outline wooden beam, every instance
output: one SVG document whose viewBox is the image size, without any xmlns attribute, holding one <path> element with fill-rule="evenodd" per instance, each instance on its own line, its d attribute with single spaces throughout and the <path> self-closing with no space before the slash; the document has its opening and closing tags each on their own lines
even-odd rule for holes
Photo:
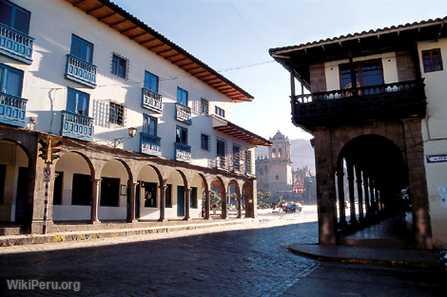
<svg viewBox="0 0 447 297">
<path fill-rule="evenodd" d="M 200 65 L 199 67 L 188 72 L 191 73 L 189 74 L 196 75 L 198 73 L 200 73 L 204 71 L 202 67 Z"/>
<path fill-rule="evenodd" d="M 135 35 L 129 36 L 133 39 L 135 39 L 143 36 L 149 34 L 148 32 L 144 31 L 141 33 L 139 33 Z M 147 41 L 148 40 L 143 40 L 145 41 L 139 41 L 139 43 Z"/>
<path fill-rule="evenodd" d="M 77 0 L 79 1 L 72 2 L 72 5 L 76 7 L 77 7 L 81 4 L 87 0 Z"/>
<path fill-rule="evenodd" d="M 179 62 L 190 58 L 185 57 L 184 54 L 180 53 L 179 54 L 179 58 L 177 59 L 178 58 L 174 59 L 170 59 L 171 62 L 175 64 L 177 62 Z"/>
<path fill-rule="evenodd" d="M 164 57 L 162 58 L 169 59 L 171 57 L 175 56 L 179 54 L 175 49 L 171 49 L 172 53 L 173 54 L 169 54 L 165 55 L 167 54 L 161 55 Z"/>
<path fill-rule="evenodd" d="M 99 10 L 107 6 L 104 6 L 106 5 L 101 4 L 100 5 L 96 7 L 85 11 L 86 13 L 90 15 L 91 14 L 95 12 L 97 10 Z"/>
<path fill-rule="evenodd" d="M 194 63 L 191 59 L 187 57 L 184 61 L 183 59 L 174 63 L 174 64 L 178 66 L 182 66 L 190 64 L 194 64 Z"/>
<path fill-rule="evenodd" d="M 97 18 L 99 21 L 103 21 L 103 20 L 113 16 L 117 14 L 116 12 L 113 12 L 111 13 L 101 17 Z"/>
<path fill-rule="evenodd" d="M 168 48 L 165 50 L 163 50 L 156 53 L 160 55 L 161 55 L 165 53 L 171 52 L 172 51 L 176 51 L 174 49 L 169 47 L 170 48 Z"/>
<path fill-rule="evenodd" d="M 227 84 L 227 83 L 221 80 L 219 82 L 215 83 L 211 83 L 211 85 L 215 88 L 223 86 L 226 86 Z"/>
<path fill-rule="evenodd" d="M 176 54 L 171 56 L 165 57 L 169 59 L 168 60 L 172 61 L 171 62 L 177 61 L 180 59 L 173 59 L 178 56 L 178 57 L 182 57 L 183 55 L 182 53 L 176 52 Z"/>
<path fill-rule="evenodd" d="M 123 30 L 119 30 L 120 33 L 122 34 L 126 34 L 128 32 L 136 29 L 140 27 L 137 25 L 135 25 L 131 27 Z"/>
<path fill-rule="evenodd" d="M 147 41 L 140 43 L 142 45 L 146 47 L 147 49 L 147 46 L 152 46 L 156 44 L 156 45 L 160 45 L 164 43 L 158 39 L 156 38 L 152 38 L 154 39 L 151 39 Z"/>
<path fill-rule="evenodd" d="M 192 65 L 192 67 L 189 65 L 182 67 L 184 71 L 185 70 L 189 72 L 189 70 L 192 70 L 201 68 L 201 66 L 194 63 L 190 65 Z"/>
<path fill-rule="evenodd" d="M 163 43 L 149 47 L 147 47 L 147 49 L 152 51 L 157 52 L 157 50 L 161 48 L 164 49 L 162 48 L 167 48 L 171 49 L 171 47 L 164 43 Z"/>
<path fill-rule="evenodd" d="M 124 18 L 125 19 L 122 19 L 118 21 L 112 22 L 114 23 L 105 23 L 111 27 L 113 27 L 123 23 L 127 21 L 128 21 L 128 20 Z M 122 17 L 121 14 L 120 16 Z"/>
</svg>

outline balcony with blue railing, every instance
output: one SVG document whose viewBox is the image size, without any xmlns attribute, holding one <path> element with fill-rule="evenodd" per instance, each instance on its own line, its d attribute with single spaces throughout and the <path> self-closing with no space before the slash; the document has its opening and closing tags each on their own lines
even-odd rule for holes
<svg viewBox="0 0 447 297">
<path fill-rule="evenodd" d="M 161 154 L 161 146 L 160 144 L 161 138 L 157 136 L 149 135 L 145 133 L 140 133 L 140 152 L 144 154 L 160 156 Z"/>
<path fill-rule="evenodd" d="M 33 38 L 24 33 L 17 30 L 7 25 L 0 23 L 0 53 L 10 57 L 28 64 L 32 64 Z"/>
<path fill-rule="evenodd" d="M 65 73 L 66 78 L 77 82 L 93 88 L 96 87 L 96 66 L 88 62 L 69 54 L 67 54 L 66 68 Z"/>
<path fill-rule="evenodd" d="M 175 146 L 175 160 L 180 161 L 186 162 L 190 162 L 191 160 L 191 146 L 186 144 L 178 143 L 176 141 Z"/>
<path fill-rule="evenodd" d="M 6 94 L 0 92 L 0 123 L 15 126 L 24 127 L 26 123 L 25 122 L 26 106 L 27 100 L 22 98 Z"/>
<path fill-rule="evenodd" d="M 67 137 L 74 138 L 87 141 L 93 141 L 93 130 L 94 132 L 93 123 L 93 118 L 65 111 L 62 111 L 62 124 L 61 135 Z"/>
<path fill-rule="evenodd" d="M 153 111 L 158 113 L 162 113 L 163 106 L 162 103 L 162 97 L 161 95 L 150 90 L 145 88 L 142 88 L 142 107 Z"/>
</svg>

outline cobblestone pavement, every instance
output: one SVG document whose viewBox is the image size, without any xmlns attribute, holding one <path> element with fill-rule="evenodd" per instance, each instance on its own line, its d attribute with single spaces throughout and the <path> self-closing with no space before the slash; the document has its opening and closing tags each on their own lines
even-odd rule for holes
<svg viewBox="0 0 447 297">
<path fill-rule="evenodd" d="M 295 255 L 287 251 L 287 245 L 297 242 L 305 243 L 316 242 L 317 226 L 316 222 L 296 224 L 297 220 L 292 217 L 282 217 L 295 224 L 258 229 L 232 230 L 217 233 L 199 234 L 184 237 L 128 242 L 111 245 L 98 245 L 94 242 L 85 243 L 83 248 L 72 246 L 68 249 L 42 250 L 30 248 L 24 253 L 7 253 L 0 255 L 0 296 L 198 296 L 307 296 L 382 296 L 386 297 L 399 296 L 445 296 L 442 285 L 444 275 L 418 271 L 376 268 L 358 265 L 319 264 L 315 261 Z M 80 281 L 81 291 L 6 291 L 6 279 L 16 279 L 50 281 Z"/>
</svg>

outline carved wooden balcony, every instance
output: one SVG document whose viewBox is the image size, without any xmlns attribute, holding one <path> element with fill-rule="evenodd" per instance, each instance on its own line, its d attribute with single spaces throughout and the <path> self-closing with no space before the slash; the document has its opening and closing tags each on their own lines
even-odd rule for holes
<svg viewBox="0 0 447 297">
<path fill-rule="evenodd" d="M 177 103 L 175 105 L 175 119 L 186 124 L 191 125 L 191 108 L 187 106 Z"/>
<path fill-rule="evenodd" d="M 162 96 L 148 89 L 144 88 L 142 88 L 142 107 L 153 111 L 158 113 L 162 113 L 163 107 L 162 100 Z"/>
<path fill-rule="evenodd" d="M 90 63 L 76 57 L 72 55 L 68 54 L 67 56 L 65 77 L 66 78 L 77 82 L 93 88 L 96 87 L 96 66 Z"/>
<path fill-rule="evenodd" d="M 27 64 L 31 64 L 32 62 L 33 42 L 33 38 L 29 36 L 24 33 L 14 29 L 4 24 L 0 23 L 0 53 L 1 53 L 12 58 L 23 62 Z"/>
<path fill-rule="evenodd" d="M 93 140 L 93 118 L 65 111 L 62 111 L 62 124 L 61 135 L 72 138 L 76 138 L 82 140 L 90 141 Z"/>
<path fill-rule="evenodd" d="M 25 124 L 26 106 L 27 100 L 22 98 L 17 97 L 4 93 L 0 92 L 0 123 L 20 127 L 24 127 L 26 123 Z"/>
<path fill-rule="evenodd" d="M 179 143 L 175 143 L 175 160 L 180 161 L 186 162 L 190 162 L 191 160 L 191 146 L 189 145 Z"/>
<path fill-rule="evenodd" d="M 300 126 L 306 129 L 312 129 L 319 126 L 328 127 L 378 119 L 397 119 L 409 117 L 425 117 L 426 111 L 426 98 L 424 88 L 424 84 L 422 80 L 414 80 L 380 85 L 331 91 L 309 94 L 298 95 L 291 98 L 292 114 L 295 125 Z"/>
<path fill-rule="evenodd" d="M 149 135 L 145 133 L 140 133 L 140 149 L 141 153 L 151 155 L 157 155 L 157 156 L 161 155 L 161 147 L 160 143 L 161 137 Z"/>
</svg>

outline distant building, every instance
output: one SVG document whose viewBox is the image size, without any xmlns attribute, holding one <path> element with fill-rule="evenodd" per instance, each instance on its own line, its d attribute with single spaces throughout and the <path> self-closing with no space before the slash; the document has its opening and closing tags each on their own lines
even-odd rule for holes
<svg viewBox="0 0 447 297">
<path fill-rule="evenodd" d="M 257 184 L 258 191 L 267 192 L 271 192 L 273 201 L 276 201 L 282 198 L 287 198 L 293 194 L 292 188 L 293 182 L 292 165 L 290 153 L 290 142 L 288 138 L 279 131 L 269 140 L 272 142 L 272 146 L 268 148 L 268 155 L 257 158 L 256 166 Z"/>
<path fill-rule="evenodd" d="M 293 182 L 292 191 L 295 197 L 300 201 L 302 201 L 307 204 L 312 204 L 316 203 L 316 187 L 315 176 L 312 174 L 310 169 L 306 165 L 306 167 L 294 169 L 292 174 L 293 178 Z"/>
</svg>

